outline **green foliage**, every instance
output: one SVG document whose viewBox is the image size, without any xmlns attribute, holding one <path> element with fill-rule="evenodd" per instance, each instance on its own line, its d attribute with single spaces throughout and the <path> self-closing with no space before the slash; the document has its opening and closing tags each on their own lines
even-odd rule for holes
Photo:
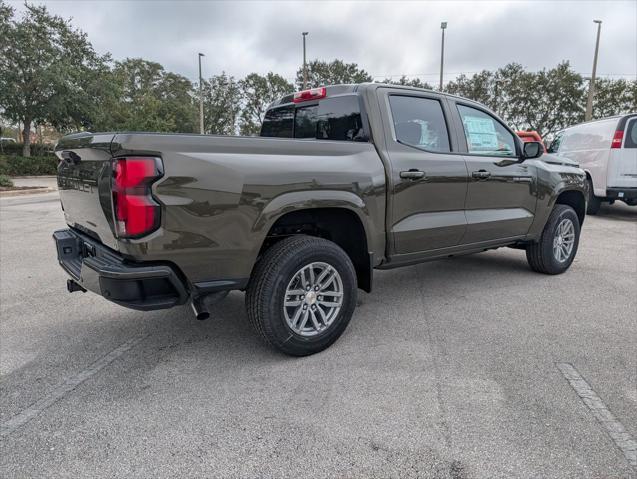
<svg viewBox="0 0 637 479">
<path fill-rule="evenodd" d="M 30 133 L 32 124 L 48 123 L 61 130 L 77 129 L 82 127 L 86 118 L 94 108 L 93 95 L 97 90 L 96 84 L 108 58 L 96 54 L 84 33 L 72 27 L 70 22 L 49 13 L 46 7 L 26 3 L 24 15 L 18 20 L 13 9 L 0 0 L 0 59 L 0 108 L 7 119 L 24 124 L 25 135 L 24 156 L 30 156 Z"/>
<path fill-rule="evenodd" d="M 521 65 L 512 63 L 494 72 L 483 71 L 470 77 L 463 75 L 446 85 L 445 91 L 483 103 L 500 115 L 506 122 L 516 129 L 521 130 L 528 129 L 537 131 L 542 137 L 551 136 L 561 129 L 584 121 L 584 116 L 588 85 L 581 75 L 573 71 L 568 62 L 563 62 L 551 69 L 545 69 L 538 72 L 528 72 Z M 593 111 L 593 118 L 601 118 L 637 110 L 637 82 L 633 81 L 604 79 L 596 82 L 596 93 Z"/>
<path fill-rule="evenodd" d="M 94 131 L 133 131 L 178 132 L 190 133 L 197 131 L 197 110 L 193 94 L 193 84 L 183 76 L 168 72 L 159 64 L 141 59 L 127 59 L 122 62 L 117 62 L 112 70 L 104 73 L 102 80 L 104 87 L 98 97 L 99 105 L 98 112 L 91 120 L 88 128 Z"/>
<path fill-rule="evenodd" d="M 0 174 L 10 176 L 51 175 L 55 175 L 57 172 L 58 159 L 54 156 L 34 156 L 30 157 L 14 156 L 0 155 Z"/>
<path fill-rule="evenodd" d="M 242 98 L 240 85 L 234 77 L 230 76 L 223 73 L 212 77 L 208 80 L 203 82 L 204 114 L 204 131 L 209 134 L 228 135 L 233 135 L 237 133 L 238 123 L 241 108 Z"/>
<path fill-rule="evenodd" d="M 404 75 L 397 80 L 393 80 L 389 78 L 384 79 L 381 83 L 390 84 L 400 85 L 426 89 L 433 90 L 433 88 L 429 83 L 424 82 L 417 78 L 410 79 Z"/>
<path fill-rule="evenodd" d="M 0 175 L 0 187 L 13 187 L 13 182 L 7 175 L 1 174 Z"/>
<path fill-rule="evenodd" d="M 9 156 L 20 156 L 23 150 L 23 143 L 18 143 L 8 142 L 2 144 L 2 149 L 1 154 Z M 42 144 L 37 143 L 31 145 L 31 149 L 33 154 L 37 156 L 54 156 L 54 154 L 50 147 Z"/>
<path fill-rule="evenodd" d="M 308 88 L 330 85 L 372 82 L 372 77 L 364 70 L 359 68 L 356 63 L 346 63 L 338 59 L 336 59 L 331 62 L 316 60 L 312 61 L 307 64 L 308 76 Z M 296 84 L 299 90 L 303 88 L 303 66 L 297 71 L 296 80 Z"/>
<path fill-rule="evenodd" d="M 628 81 L 624 79 L 615 80 L 605 79 L 596 79 L 595 88 L 595 98 L 593 104 L 593 118 L 602 118 L 615 115 L 619 113 L 637 112 L 637 81 Z"/>
<path fill-rule="evenodd" d="M 255 73 L 251 73 L 244 79 L 239 82 L 240 87 L 244 102 L 240 118 L 240 135 L 254 136 L 259 134 L 262 122 L 267 108 L 269 104 L 285 95 L 294 92 L 294 86 L 279 75 L 271 72 L 264 76 Z"/>
</svg>

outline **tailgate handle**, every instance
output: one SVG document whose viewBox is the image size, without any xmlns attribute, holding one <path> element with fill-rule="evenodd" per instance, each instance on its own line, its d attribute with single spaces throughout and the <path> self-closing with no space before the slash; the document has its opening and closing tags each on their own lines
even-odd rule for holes
<svg viewBox="0 0 637 479">
<path fill-rule="evenodd" d="M 65 150 L 66 151 L 62 151 L 61 155 L 64 160 L 68 163 L 78 164 L 81 160 L 81 158 L 78 154 L 73 151 L 69 151 Z"/>
</svg>

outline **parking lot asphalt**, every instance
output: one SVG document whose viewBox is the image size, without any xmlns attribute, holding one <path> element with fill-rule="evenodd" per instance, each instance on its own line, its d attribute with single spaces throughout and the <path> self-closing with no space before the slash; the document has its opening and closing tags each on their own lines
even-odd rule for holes
<svg viewBox="0 0 637 479">
<path fill-rule="evenodd" d="M 586 217 L 576 262 L 564 276 L 545 276 L 529 271 L 523 250 L 506 249 L 376 273 L 373 294 L 360 293 L 360 304 L 346 333 L 331 349 L 307 358 L 287 358 L 263 345 L 251 331 L 243 307 L 244 294 L 236 292 L 214 307 L 210 321 L 197 322 L 188 306 L 148 314 L 124 309 L 92 294 L 66 293 L 66 275 L 57 264 L 51 232 L 65 226 L 56 193 L 0 199 L 0 356 L 1 477 L 397 477 L 483 478 L 508 477 L 637 477 L 637 470 L 578 392 L 587 390 L 580 380 L 566 380 L 572 366 L 624 430 L 627 448 L 637 436 L 637 209 L 618 204 L 603 207 L 598 217 Z"/>
</svg>

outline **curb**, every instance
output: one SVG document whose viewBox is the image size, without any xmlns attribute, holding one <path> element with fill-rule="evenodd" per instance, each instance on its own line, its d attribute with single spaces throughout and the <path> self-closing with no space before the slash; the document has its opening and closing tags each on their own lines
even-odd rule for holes
<svg viewBox="0 0 637 479">
<path fill-rule="evenodd" d="M 4 198 L 5 197 L 10 197 L 26 195 L 35 194 L 40 194 L 53 192 L 58 190 L 56 188 L 44 187 L 42 188 L 34 188 L 22 190 L 8 191 L 0 191 L 0 197 Z"/>
</svg>

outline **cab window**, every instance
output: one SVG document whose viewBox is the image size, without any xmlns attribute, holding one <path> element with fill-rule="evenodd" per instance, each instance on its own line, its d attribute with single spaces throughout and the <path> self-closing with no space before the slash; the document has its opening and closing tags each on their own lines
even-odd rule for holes
<svg viewBox="0 0 637 479">
<path fill-rule="evenodd" d="M 439 100 L 409 96 L 390 95 L 389 99 L 396 137 L 399 142 L 412 146 L 419 147 L 429 151 L 440 152 L 450 152 L 449 136 L 441 104 Z"/>
<path fill-rule="evenodd" d="M 464 129 L 468 149 L 468 153 L 473 154 L 496 156 L 512 157 L 516 156 L 516 145 L 514 135 L 510 132 L 498 121 L 490 115 L 480 110 L 470 107 L 462 105 L 457 105 Z"/>
<path fill-rule="evenodd" d="M 324 99 L 317 103 L 304 105 L 277 107 L 267 111 L 263 123 L 260 136 L 305 139 L 348 141 L 368 141 L 363 124 L 358 95 L 343 95 Z"/>
<path fill-rule="evenodd" d="M 293 136 L 294 126 L 294 107 L 281 107 L 269 110 L 266 112 L 261 131 L 261 136 L 268 137 L 277 137 L 290 138 Z"/>
</svg>

